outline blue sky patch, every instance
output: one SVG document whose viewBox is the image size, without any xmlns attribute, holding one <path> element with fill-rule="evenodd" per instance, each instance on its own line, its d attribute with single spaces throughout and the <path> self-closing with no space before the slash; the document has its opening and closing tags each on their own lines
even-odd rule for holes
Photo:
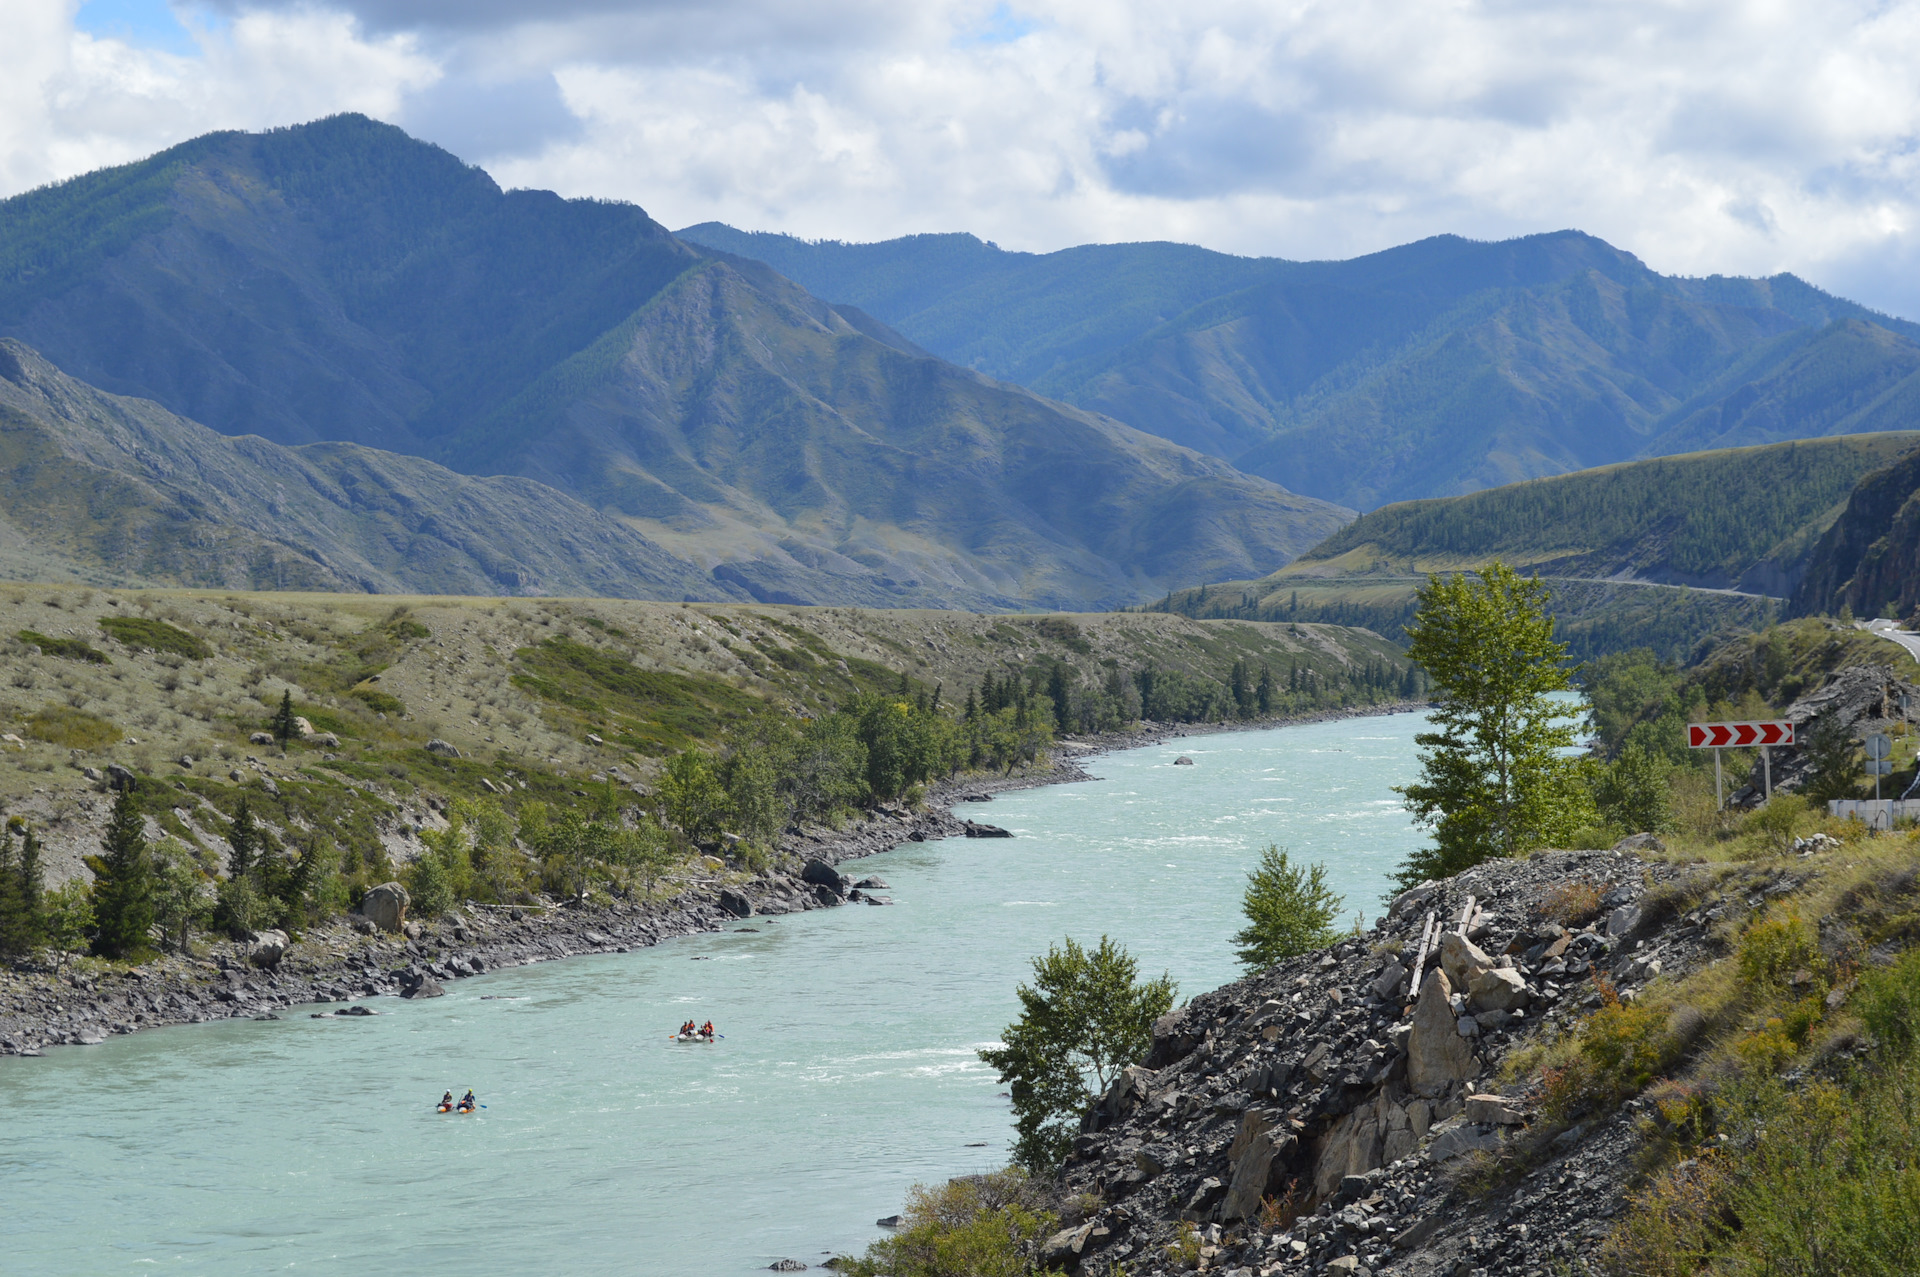
<svg viewBox="0 0 1920 1277">
<path fill-rule="evenodd" d="M 981 24 L 960 34 L 954 43 L 959 47 L 1005 44 L 1014 42 L 1039 28 L 1039 22 L 1020 15 L 1002 0 Z"/>
<path fill-rule="evenodd" d="M 182 19 L 182 11 L 167 0 L 85 0 L 75 18 L 76 28 L 97 37 L 117 39 L 132 45 L 184 56 L 197 56 L 200 51 L 198 43 Z M 195 25 L 203 28 L 214 25 L 212 15 L 194 10 Z"/>
</svg>

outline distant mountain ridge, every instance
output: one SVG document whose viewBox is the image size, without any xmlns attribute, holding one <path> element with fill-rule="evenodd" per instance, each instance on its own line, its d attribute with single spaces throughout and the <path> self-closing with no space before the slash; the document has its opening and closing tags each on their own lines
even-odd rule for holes
<svg viewBox="0 0 1920 1277">
<path fill-rule="evenodd" d="M 678 241 L 636 207 L 500 189 L 480 170 L 364 116 L 342 116 L 283 130 L 208 135 L 142 161 L 0 201 L 0 329 L 78 380 L 118 395 L 137 396 L 220 432 L 297 445 L 336 440 L 432 460 L 461 473 L 519 475 L 570 495 L 687 565 L 713 598 L 893 606 L 1101 608 L 1134 602 L 1196 577 L 1263 572 L 1319 540 L 1352 515 L 1146 433 L 944 362 L 854 306 L 831 307 L 761 264 Z"/>
<path fill-rule="evenodd" d="M 339 442 L 290 447 L 252 436 L 228 437 L 169 413 L 155 403 L 108 395 L 67 376 L 17 341 L 0 340 L 0 466 L 9 494 L 0 516 L 0 578 L 127 586 L 167 585 L 252 589 L 487 595 L 581 594 L 677 601 L 716 593 L 709 576 L 623 525 L 548 487 L 522 478 L 471 478 L 423 460 Z"/>
<path fill-rule="evenodd" d="M 1297 491 L 1365 509 L 1400 500 L 1456 494 L 1650 455 L 1920 425 L 1911 390 L 1890 391 L 1910 373 L 1920 328 L 1825 293 L 1788 274 L 1762 279 L 1665 277 L 1601 240 L 1571 230 L 1487 244 L 1445 235 L 1340 263 L 1238 258 L 1173 243 L 1087 246 L 1044 255 L 1008 253 L 967 236 L 918 236 L 871 245 L 815 243 L 707 223 L 677 232 L 681 238 L 764 260 L 819 294 L 860 305 L 932 351 L 1217 456 Z"/>
</svg>

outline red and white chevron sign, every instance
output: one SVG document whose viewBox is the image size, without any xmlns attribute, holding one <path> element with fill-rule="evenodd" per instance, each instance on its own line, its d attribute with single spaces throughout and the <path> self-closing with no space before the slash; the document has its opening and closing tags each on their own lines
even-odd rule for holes
<svg viewBox="0 0 1920 1277">
<path fill-rule="evenodd" d="M 1794 744 L 1794 728 L 1792 722 L 1712 723 L 1689 724 L 1688 729 L 1688 746 L 1695 748 L 1767 745 L 1790 746 Z"/>
</svg>

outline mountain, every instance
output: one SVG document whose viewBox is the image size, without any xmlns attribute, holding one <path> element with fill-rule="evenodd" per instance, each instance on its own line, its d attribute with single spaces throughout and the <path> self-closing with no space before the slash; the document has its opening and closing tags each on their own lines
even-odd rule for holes
<svg viewBox="0 0 1920 1277">
<path fill-rule="evenodd" d="M 37 350 L 66 373 L 114 394 L 142 397 L 221 432 L 295 445 L 338 440 L 428 459 L 466 474 L 516 474 L 560 489 L 698 567 L 710 596 L 885 606 L 1102 607 L 1138 601 L 1183 580 L 1267 571 L 1342 524 L 1351 514 L 1107 419 L 946 363 L 851 305 L 829 306 L 761 264 L 678 241 L 636 207 L 500 188 L 447 153 L 361 116 L 341 116 L 286 130 L 208 135 L 143 161 L 0 201 L 0 333 Z"/>
<path fill-rule="evenodd" d="M 582 594 L 674 600 L 716 592 L 712 579 L 617 521 L 531 479 L 467 477 L 430 462 L 340 442 L 290 447 L 252 436 L 232 438 L 176 416 L 155 403 L 109 395 L 65 375 L 29 348 L 0 340 L 0 468 L 8 482 L 8 500 L 0 518 L 0 578 L 114 585 L 169 585 L 219 588 L 468 594 Z"/>
<path fill-rule="evenodd" d="M 1394 504 L 1366 514 L 1273 575 L 1275 587 L 1292 579 L 1406 575 L 1470 569 L 1495 559 L 1544 576 L 1643 581 L 1786 597 L 1798 581 L 1816 541 L 1833 524 L 1863 476 L 1920 446 L 1920 432 L 1845 436 L 1642 460 L 1523 482 L 1457 497 Z"/>
<path fill-rule="evenodd" d="M 1645 456 L 1824 434 L 1911 428 L 1919 421 L 1886 380 L 1914 349 L 1920 328 L 1826 294 L 1793 277 L 1683 279 L 1656 274 L 1630 254 L 1573 230 L 1486 244 L 1445 235 L 1339 263 L 1237 258 L 1172 244 L 1089 246 L 1046 255 L 1008 253 L 965 236 L 920 236 L 873 245 L 820 244 L 706 224 L 680 231 L 682 238 L 761 258 L 821 295 L 857 303 L 929 350 L 1214 455 L 1303 493 L 1365 509 L 1400 500 L 1456 494 Z M 1735 414 L 1764 400 L 1747 433 L 1711 430 L 1723 406 Z M 1748 383 L 1771 376 L 1808 393 L 1773 397 Z"/>
<path fill-rule="evenodd" d="M 1796 615 L 1836 613 L 1844 607 L 1863 617 L 1910 618 L 1920 606 L 1920 448 L 1861 479 L 1844 508 L 1813 549 L 1808 567 L 1791 602 Z"/>
</svg>

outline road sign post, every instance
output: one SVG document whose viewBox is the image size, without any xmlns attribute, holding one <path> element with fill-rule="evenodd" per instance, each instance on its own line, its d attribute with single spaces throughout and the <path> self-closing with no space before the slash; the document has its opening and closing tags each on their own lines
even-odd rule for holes
<svg viewBox="0 0 1920 1277">
<path fill-rule="evenodd" d="M 1692 748 L 1710 748 L 1714 750 L 1716 782 L 1716 803 L 1718 808 L 1724 808 L 1724 785 L 1721 750 L 1726 747 L 1760 747 L 1762 755 L 1764 795 L 1771 800 L 1770 747 L 1795 745 L 1794 724 L 1786 721 L 1771 722 L 1719 723 L 1698 723 L 1688 725 L 1688 745 Z"/>
<path fill-rule="evenodd" d="M 1865 751 L 1869 757 L 1868 771 L 1875 776 L 1875 802 L 1880 800 L 1880 776 L 1891 774 L 1892 766 L 1890 758 L 1892 751 L 1892 742 L 1890 737 L 1883 733 L 1872 733 L 1865 739 Z"/>
</svg>

